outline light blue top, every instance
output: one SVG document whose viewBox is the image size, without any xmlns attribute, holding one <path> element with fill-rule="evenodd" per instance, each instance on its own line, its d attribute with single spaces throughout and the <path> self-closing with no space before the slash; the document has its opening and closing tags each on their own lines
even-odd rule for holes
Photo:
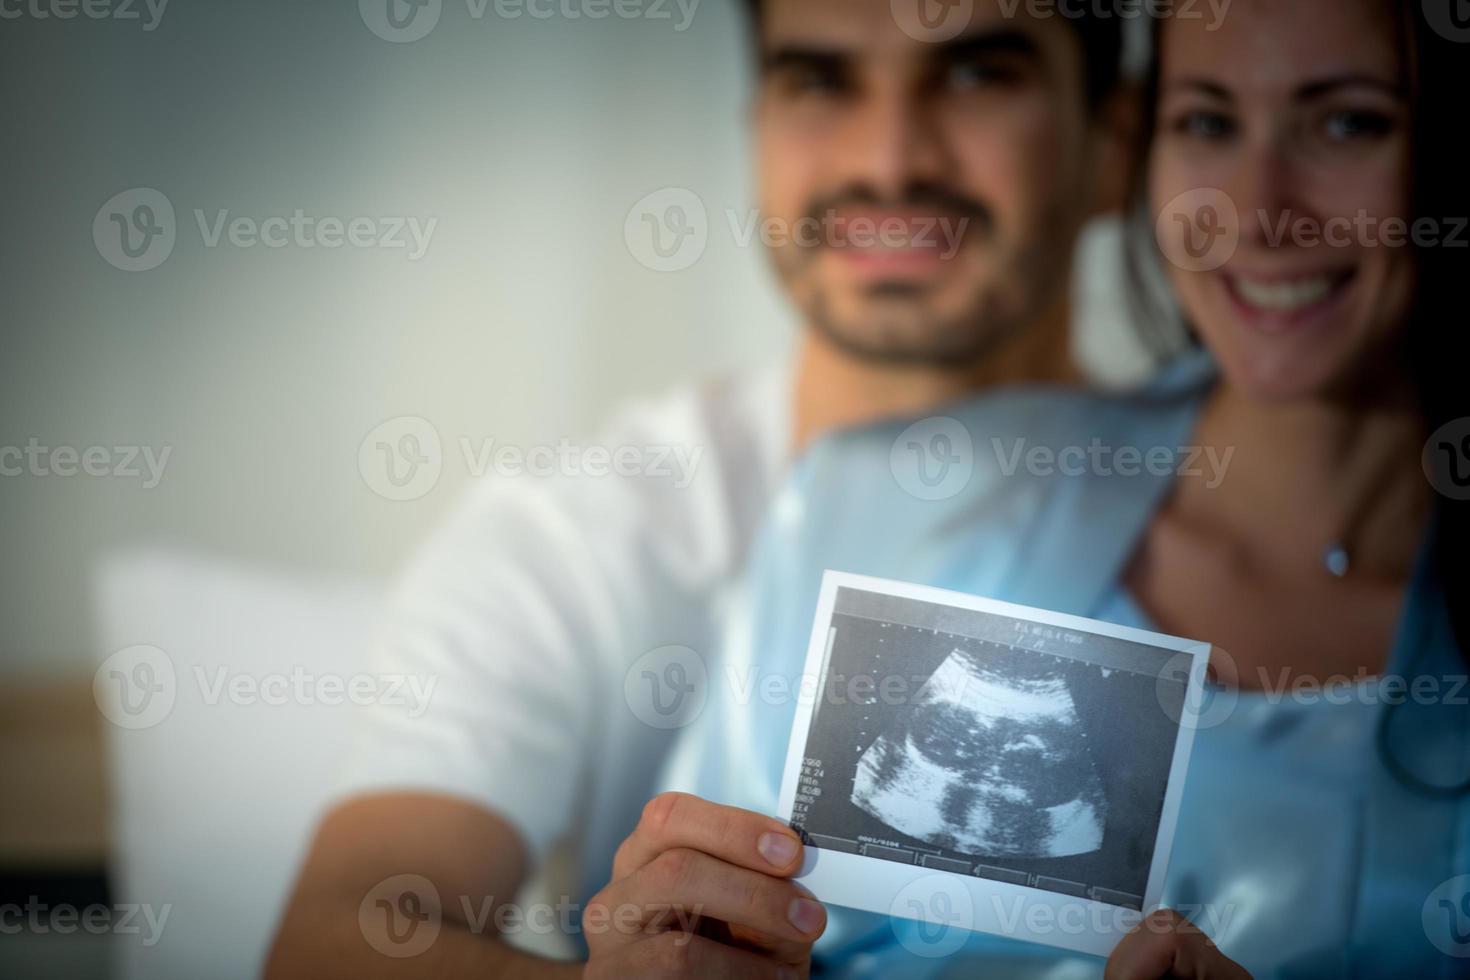
<svg viewBox="0 0 1470 980">
<path fill-rule="evenodd" d="M 803 458 L 780 497 L 757 550 L 726 648 L 712 667 L 710 703 L 676 749 L 666 785 L 774 815 L 795 703 L 771 677 L 792 681 L 801 675 L 822 571 L 832 569 L 905 580 L 1146 628 L 1150 624 L 1121 586 L 1122 571 L 1175 477 L 1156 448 L 1183 466 L 1200 404 L 1214 380 L 1213 366 L 1201 355 L 1182 361 L 1142 393 L 1125 398 L 1033 389 L 1012 389 L 951 407 L 944 442 L 933 443 L 933 423 L 914 430 L 901 423 L 846 432 L 815 445 Z M 1445 977 L 1470 975 L 1470 840 L 1470 799 L 1428 796 L 1405 787 L 1383 766 L 1374 738 L 1386 702 L 1398 693 L 1369 678 L 1335 701 L 1211 690 L 1197 731 L 1164 895 L 1258 978 Z M 1470 689 L 1461 689 L 1466 672 L 1426 553 L 1410 592 L 1386 676 L 1434 678 L 1442 695 L 1434 704 L 1411 700 L 1392 710 L 1394 755 L 1431 783 L 1457 784 L 1470 772 Z M 913 976 L 1097 977 L 1103 961 L 999 937 L 975 935 L 947 956 L 905 921 L 834 907 L 817 958 L 827 976 Z M 1040 463 L 1015 465 L 1021 448 L 1087 446 L 1105 463 L 1082 476 Z M 904 456 L 915 441 L 952 461 L 917 484 Z M 1112 452 L 1134 446 L 1156 465 L 1123 464 Z"/>
</svg>

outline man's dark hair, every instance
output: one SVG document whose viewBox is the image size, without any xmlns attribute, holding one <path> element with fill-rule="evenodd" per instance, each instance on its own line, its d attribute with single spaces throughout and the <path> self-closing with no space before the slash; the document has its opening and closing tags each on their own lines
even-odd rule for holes
<svg viewBox="0 0 1470 980">
<path fill-rule="evenodd" d="M 1073 27 L 1081 44 L 1084 70 L 1085 97 L 1090 110 L 1096 111 L 1115 90 L 1120 82 L 1124 37 L 1122 19 L 1111 11 L 1096 12 L 1091 4 L 1062 2 L 1057 4 L 1057 13 Z M 749 13 L 753 36 L 758 40 L 764 0 L 742 0 Z"/>
</svg>

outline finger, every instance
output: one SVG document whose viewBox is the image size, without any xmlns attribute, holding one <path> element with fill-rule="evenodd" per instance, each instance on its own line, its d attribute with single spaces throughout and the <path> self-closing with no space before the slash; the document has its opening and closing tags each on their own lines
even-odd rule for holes
<svg viewBox="0 0 1470 980">
<path fill-rule="evenodd" d="M 595 959 L 588 964 L 587 980 L 599 980 L 603 977 L 698 978 L 705 980 L 735 980 L 748 977 L 764 980 L 800 980 L 808 974 L 807 967 L 780 963 L 760 954 L 727 946 L 699 936 L 677 932 L 666 932 L 623 948 L 605 960 Z"/>
<path fill-rule="evenodd" d="M 791 881 L 737 867 L 698 851 L 680 848 L 666 851 L 635 873 L 610 884 L 595 901 L 612 909 L 635 909 L 641 911 L 643 925 L 669 926 L 672 917 L 683 917 L 680 928 L 690 929 L 701 920 L 715 920 L 729 925 L 736 938 L 775 952 L 782 959 L 795 959 L 826 929 L 826 910 L 802 887 Z"/>
<path fill-rule="evenodd" d="M 747 810 L 719 805 L 687 794 L 667 793 L 656 797 L 647 804 L 637 827 L 619 848 L 614 860 L 614 879 L 625 877 L 651 862 L 662 852 L 676 848 L 687 848 L 708 854 L 730 864 L 767 874 L 786 876 L 795 873 L 801 865 L 802 844 L 796 833 L 779 820 Z"/>
<path fill-rule="evenodd" d="M 1224 955 L 1208 937 L 1190 922 L 1172 910 L 1160 909 L 1150 915 L 1127 935 L 1109 958 L 1104 980 L 1160 980 L 1169 976 L 1189 980 L 1250 980 L 1250 976 L 1244 969 Z"/>
</svg>

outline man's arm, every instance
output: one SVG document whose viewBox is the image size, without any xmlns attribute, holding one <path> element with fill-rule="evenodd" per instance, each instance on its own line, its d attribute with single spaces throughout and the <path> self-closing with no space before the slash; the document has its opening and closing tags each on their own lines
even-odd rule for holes
<svg viewBox="0 0 1470 980">
<path fill-rule="evenodd" d="M 349 802 L 329 813 L 318 831 L 276 937 L 265 971 L 266 979 L 415 977 L 490 978 L 514 976 L 579 977 L 582 965 L 546 961 L 509 948 L 495 931 L 495 910 L 513 900 L 526 875 L 525 850 L 516 831 L 508 823 L 480 807 L 445 796 L 386 793 Z"/>
</svg>

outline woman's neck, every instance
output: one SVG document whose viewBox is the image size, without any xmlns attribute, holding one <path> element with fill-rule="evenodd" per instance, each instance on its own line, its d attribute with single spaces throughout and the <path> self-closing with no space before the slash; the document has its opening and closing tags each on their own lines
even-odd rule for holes
<svg viewBox="0 0 1470 980">
<path fill-rule="evenodd" d="M 1424 435 L 1421 411 L 1407 377 L 1399 375 L 1354 398 L 1326 398 L 1281 402 L 1262 401 L 1225 382 L 1214 391 L 1204 410 L 1198 432 L 1201 443 L 1234 453 L 1225 480 L 1214 490 L 1186 483 L 1182 505 L 1225 524 L 1250 550 L 1283 561 L 1320 562 L 1329 547 L 1342 544 L 1350 558 L 1352 574 L 1395 580 L 1409 577 L 1433 500 L 1420 468 Z"/>
</svg>

